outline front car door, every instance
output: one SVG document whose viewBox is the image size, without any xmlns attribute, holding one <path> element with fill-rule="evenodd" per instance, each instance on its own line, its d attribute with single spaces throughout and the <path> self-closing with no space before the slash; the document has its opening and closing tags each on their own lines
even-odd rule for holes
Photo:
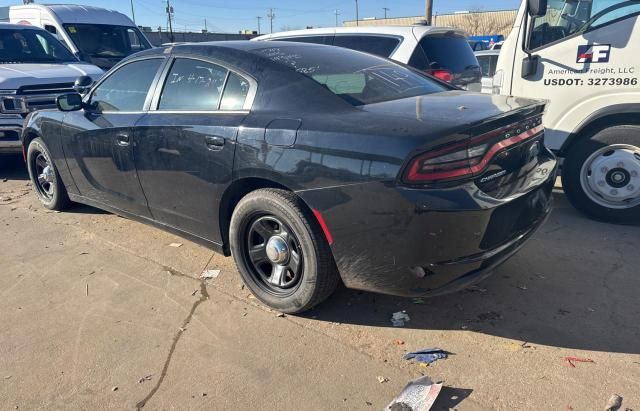
<svg viewBox="0 0 640 411">
<path fill-rule="evenodd" d="M 146 217 L 151 216 L 136 173 L 133 152 L 133 127 L 144 114 L 145 109 L 149 104 L 152 86 L 156 82 L 165 58 L 147 58 L 126 63 L 112 72 L 94 88 L 85 100 L 86 108 L 82 110 L 68 113 L 64 120 L 61 136 L 66 158 L 75 183 L 81 196 L 108 207 Z"/>
<path fill-rule="evenodd" d="M 248 113 L 256 90 L 256 83 L 251 77 L 218 63 L 193 58 L 177 56 L 165 69 L 149 112 L 137 124 L 135 136 L 135 165 L 154 220 L 208 240 L 221 243 L 219 225 L 219 204 L 224 190 L 231 183 L 237 131 Z"/>
</svg>

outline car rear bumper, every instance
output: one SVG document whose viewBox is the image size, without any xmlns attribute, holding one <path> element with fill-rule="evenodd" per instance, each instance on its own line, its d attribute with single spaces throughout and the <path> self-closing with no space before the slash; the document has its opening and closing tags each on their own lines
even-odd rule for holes
<svg viewBox="0 0 640 411">
<path fill-rule="evenodd" d="M 370 183 L 328 189 L 335 192 L 328 196 L 319 196 L 306 192 L 300 194 L 307 203 L 320 211 L 333 238 L 332 251 L 343 281 L 346 287 L 407 297 L 432 296 L 453 292 L 488 277 L 492 270 L 517 252 L 544 222 L 550 213 L 557 161 L 551 157 L 539 167 L 546 172 L 537 176 L 533 172 L 520 194 L 502 199 L 492 198 L 481 191 L 472 183 L 456 188 L 436 190 L 422 190 L 381 183 Z M 322 198 L 331 198 L 334 204 L 322 203 Z"/>
<path fill-rule="evenodd" d="M 22 153 L 22 145 L 20 139 L 20 135 L 22 131 L 23 119 L 19 114 L 15 116 L 7 116 L 6 118 L 0 117 L 0 153 Z"/>
</svg>

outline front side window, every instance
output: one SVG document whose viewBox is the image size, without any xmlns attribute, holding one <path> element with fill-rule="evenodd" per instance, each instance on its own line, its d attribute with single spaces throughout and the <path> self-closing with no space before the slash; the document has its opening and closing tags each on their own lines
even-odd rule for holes
<svg viewBox="0 0 640 411">
<path fill-rule="evenodd" d="M 90 104 L 93 110 L 97 112 L 106 112 L 139 111 L 143 110 L 145 101 L 152 83 L 157 71 L 162 63 L 164 59 L 147 59 L 126 64 L 115 71 L 93 91 L 90 100 Z"/>
<path fill-rule="evenodd" d="M 0 29 L 0 62 L 35 63 L 50 63 L 77 62 L 77 59 L 56 39 L 50 34 L 43 30 L 19 29 L 21 30 Z"/>
<path fill-rule="evenodd" d="M 372 54 L 383 57 L 390 57 L 393 52 L 400 43 L 400 39 L 392 37 L 365 35 L 358 36 L 356 35 L 337 35 L 334 40 L 334 46 L 342 47 Z"/>
<path fill-rule="evenodd" d="M 238 110 L 243 108 L 249 91 L 249 83 L 242 77 L 218 65 L 198 60 L 178 58 L 173 64 L 165 82 L 161 95 L 158 109 L 169 111 L 204 111 L 229 110 Z"/>
<path fill-rule="evenodd" d="M 133 27 L 98 24 L 64 24 L 65 29 L 73 41 L 81 52 L 93 58 L 123 58 L 138 51 L 151 48 L 151 46 L 138 29 Z"/>
<path fill-rule="evenodd" d="M 534 19 L 529 45 L 529 49 L 535 49 L 556 42 L 572 35 L 596 28 L 616 20 L 640 13 L 640 3 L 626 0 L 549 0 L 547 11 L 544 17 L 539 17 Z"/>
<path fill-rule="evenodd" d="M 382 58 L 367 54 L 357 53 L 347 49 L 316 46 L 307 47 L 287 46 L 280 47 L 276 46 L 251 51 L 285 66 L 311 79 L 329 91 L 355 106 L 370 104 L 445 91 L 446 87 L 410 69 Z"/>
</svg>

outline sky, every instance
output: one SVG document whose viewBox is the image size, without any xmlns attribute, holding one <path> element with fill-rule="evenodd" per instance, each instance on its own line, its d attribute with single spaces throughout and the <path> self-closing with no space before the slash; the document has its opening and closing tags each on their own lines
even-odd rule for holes
<svg viewBox="0 0 640 411">
<path fill-rule="evenodd" d="M 341 26 L 343 20 L 355 20 L 355 0 L 315 0 L 311 1 L 291 0 L 170 0 L 174 10 L 174 30 L 198 31 L 203 28 L 206 18 L 208 31 L 236 33 L 240 30 L 257 30 L 258 16 L 263 17 L 260 21 L 261 33 L 268 33 L 270 29 L 267 16 L 269 8 L 273 8 L 275 16 L 273 23 L 274 32 L 293 29 L 302 29 L 308 26 L 320 27 L 335 26 L 335 9 L 339 12 L 338 21 Z M 385 16 L 383 8 L 388 7 L 388 17 L 399 17 L 424 15 L 425 0 L 358 0 L 360 18 L 374 17 L 381 18 Z M 499 10 L 514 9 L 519 6 L 521 0 L 434 0 L 434 13 L 442 14 L 466 10 Z M 132 0 L 137 24 L 156 28 L 161 25 L 164 29 L 167 22 L 165 10 L 166 0 Z M 117 10 L 131 17 L 131 0 L 111 0 L 107 2 L 103 0 L 50 0 L 51 3 L 70 3 L 90 5 Z M 0 5 L 19 4 L 21 0 L 0 0 Z M 37 4 L 47 1 L 36 0 Z"/>
</svg>

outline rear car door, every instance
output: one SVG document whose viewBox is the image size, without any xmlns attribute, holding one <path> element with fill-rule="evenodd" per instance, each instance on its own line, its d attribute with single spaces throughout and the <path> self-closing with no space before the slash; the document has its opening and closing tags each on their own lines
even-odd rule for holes
<svg viewBox="0 0 640 411">
<path fill-rule="evenodd" d="M 148 114 L 141 119 L 136 128 L 135 141 L 135 162 L 139 177 L 153 216 L 157 221 L 189 233 L 219 243 L 219 205 L 224 189 L 231 183 L 237 131 L 248 112 L 256 87 L 255 81 L 246 75 L 209 61 L 177 56 L 166 69 Z"/>
<path fill-rule="evenodd" d="M 152 85 L 156 82 L 165 58 L 147 58 L 129 62 L 113 71 L 93 90 L 86 100 L 87 109 L 71 112 L 66 115 L 61 133 L 63 146 L 70 170 L 79 192 L 82 196 L 108 206 L 141 216 L 151 217 L 136 173 L 133 155 L 133 127 L 144 114 L 144 110 L 150 100 Z"/>
</svg>

